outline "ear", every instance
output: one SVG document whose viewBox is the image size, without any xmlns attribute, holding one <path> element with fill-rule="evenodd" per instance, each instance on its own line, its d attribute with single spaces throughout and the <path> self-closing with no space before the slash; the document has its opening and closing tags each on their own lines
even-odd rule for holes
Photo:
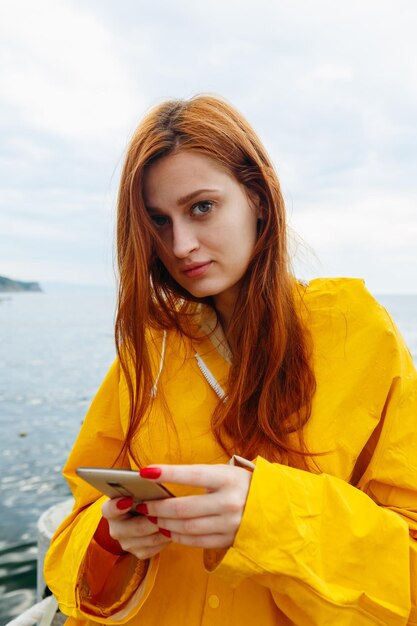
<svg viewBox="0 0 417 626">
<path fill-rule="evenodd" d="M 256 214 L 258 221 L 262 221 L 261 222 L 265 220 L 265 210 L 264 206 L 261 202 L 259 197 L 257 195 L 256 200 L 254 207 L 256 210 Z"/>
<path fill-rule="evenodd" d="M 252 192 L 248 192 L 248 195 L 249 201 L 252 207 L 256 212 L 256 216 L 258 220 L 263 220 L 265 216 L 263 208 L 259 197 L 256 193 Z"/>
</svg>

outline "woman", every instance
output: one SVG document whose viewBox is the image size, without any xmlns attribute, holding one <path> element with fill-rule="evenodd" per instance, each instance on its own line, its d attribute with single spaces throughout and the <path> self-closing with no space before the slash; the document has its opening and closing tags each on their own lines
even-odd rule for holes
<svg viewBox="0 0 417 626">
<path fill-rule="evenodd" d="M 276 175 L 267 154 L 249 125 L 233 108 L 218 98 L 200 96 L 187 101 L 169 101 L 153 109 L 138 128 L 128 149 L 120 186 L 118 209 L 118 257 L 120 280 L 116 333 L 118 357 L 93 402 L 64 471 L 77 501 L 73 513 L 56 532 L 46 563 L 46 579 L 71 623 L 96 622 L 156 625 L 199 624 L 325 625 L 416 624 L 417 518 L 417 376 L 409 353 L 386 312 L 373 300 L 359 279 L 318 279 L 305 286 L 294 279 L 288 266 L 284 204 Z M 141 475 L 168 485 L 177 497 L 138 505 L 138 517 L 129 514 L 130 498 L 107 499 L 78 479 L 74 469 L 87 466 L 141 468 Z"/>
</svg>

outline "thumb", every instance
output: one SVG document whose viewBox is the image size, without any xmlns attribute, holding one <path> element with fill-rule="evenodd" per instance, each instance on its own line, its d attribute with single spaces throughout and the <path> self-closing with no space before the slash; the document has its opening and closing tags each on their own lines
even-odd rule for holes
<svg viewBox="0 0 417 626">
<path fill-rule="evenodd" d="M 105 502 L 102 507 L 102 516 L 109 520 L 116 519 L 122 517 L 132 508 L 133 502 L 133 498 L 129 496 L 130 497 L 124 497 L 111 499 Z"/>
</svg>

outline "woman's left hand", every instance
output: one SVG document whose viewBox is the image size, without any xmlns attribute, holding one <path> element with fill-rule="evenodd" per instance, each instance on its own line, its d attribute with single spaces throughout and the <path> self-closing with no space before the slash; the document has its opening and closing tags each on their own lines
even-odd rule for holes
<svg viewBox="0 0 417 626">
<path fill-rule="evenodd" d="M 156 524 L 162 533 L 171 537 L 174 542 L 206 548 L 229 548 L 233 543 L 241 522 L 252 476 L 251 472 L 242 468 L 225 464 L 211 465 L 195 464 L 197 465 L 166 465 L 150 466 L 141 470 L 141 476 L 148 478 L 150 473 L 155 482 L 181 484 L 206 488 L 205 494 L 171 498 L 138 504 L 137 511 L 147 515 L 149 520 Z"/>
</svg>

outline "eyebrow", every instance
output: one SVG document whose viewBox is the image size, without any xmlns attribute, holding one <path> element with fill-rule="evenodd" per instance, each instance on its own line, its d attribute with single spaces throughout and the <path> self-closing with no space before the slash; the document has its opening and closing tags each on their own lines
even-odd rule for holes
<svg viewBox="0 0 417 626">
<path fill-rule="evenodd" d="M 177 206 L 181 206 L 191 201 L 196 197 L 202 194 L 203 193 L 219 193 L 220 190 L 216 189 L 212 188 L 214 189 L 200 189 L 192 192 L 178 199 L 177 204 Z"/>
<path fill-rule="evenodd" d="M 192 201 L 195 197 L 199 196 L 204 193 L 220 193 L 220 190 L 215 188 L 207 189 L 209 188 L 203 188 L 194 191 L 182 197 L 177 200 L 177 206 L 182 206 Z M 160 210 L 155 207 L 146 206 L 148 211 L 157 211 Z"/>
</svg>

